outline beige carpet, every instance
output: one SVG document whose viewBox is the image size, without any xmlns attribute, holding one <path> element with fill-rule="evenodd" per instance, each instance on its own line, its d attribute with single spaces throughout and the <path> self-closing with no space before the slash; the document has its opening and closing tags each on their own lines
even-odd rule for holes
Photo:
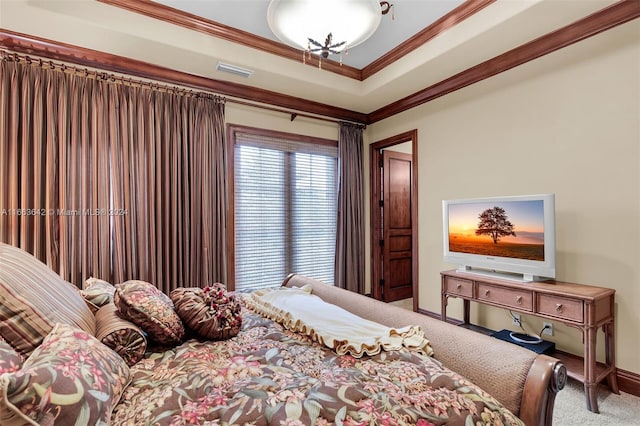
<svg viewBox="0 0 640 426">
<path fill-rule="evenodd" d="M 586 410 L 586 403 L 582 384 L 570 378 L 567 385 L 557 396 L 554 410 L 553 425 L 558 426 L 634 426 L 640 426 L 640 398 L 626 393 L 618 395 L 612 393 L 605 387 L 599 387 L 598 392 L 599 415 Z"/>
</svg>

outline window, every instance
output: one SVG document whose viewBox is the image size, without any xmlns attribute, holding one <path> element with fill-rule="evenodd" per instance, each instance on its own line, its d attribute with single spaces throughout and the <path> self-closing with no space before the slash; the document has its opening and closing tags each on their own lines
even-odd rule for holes
<svg viewBox="0 0 640 426">
<path fill-rule="evenodd" d="M 335 142 L 328 144 L 326 140 L 312 141 L 305 137 L 294 138 L 294 135 L 247 133 L 235 132 L 234 162 L 235 289 L 241 291 L 280 285 L 288 273 L 295 272 L 318 279 L 330 284 L 334 283 L 337 198 L 337 148 Z"/>
</svg>

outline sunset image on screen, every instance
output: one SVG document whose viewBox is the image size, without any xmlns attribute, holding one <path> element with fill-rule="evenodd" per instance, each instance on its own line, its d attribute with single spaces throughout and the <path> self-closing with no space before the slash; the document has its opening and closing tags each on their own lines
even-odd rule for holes
<svg viewBox="0 0 640 426">
<path fill-rule="evenodd" d="M 475 203 L 453 204 L 449 205 L 449 250 L 453 252 L 468 253 L 483 255 L 544 261 L 544 207 L 542 199 L 530 201 L 509 201 L 497 203 L 487 203 L 481 202 Z"/>
</svg>

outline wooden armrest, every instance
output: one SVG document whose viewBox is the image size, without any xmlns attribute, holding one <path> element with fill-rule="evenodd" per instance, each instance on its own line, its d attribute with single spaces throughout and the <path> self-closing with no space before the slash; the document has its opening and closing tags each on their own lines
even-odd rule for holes
<svg viewBox="0 0 640 426">
<path fill-rule="evenodd" d="M 556 359 L 546 355 L 539 355 L 535 359 L 531 367 L 525 383 L 519 417 L 529 426 L 550 426 L 552 422 L 553 411 L 556 394 L 565 386 L 567 379 L 567 373 L 566 368 L 562 362 Z"/>
</svg>

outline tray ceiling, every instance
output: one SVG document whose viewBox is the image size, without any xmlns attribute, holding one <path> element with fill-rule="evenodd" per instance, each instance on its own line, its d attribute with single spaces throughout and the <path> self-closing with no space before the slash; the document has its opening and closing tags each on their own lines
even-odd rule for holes
<svg viewBox="0 0 640 426">
<path fill-rule="evenodd" d="M 336 63 L 323 63 L 323 69 L 301 62 L 301 52 L 276 41 L 266 22 L 267 0 L 42 0 L 0 1 L 0 28 L 141 61 L 202 77 L 254 87 L 301 99 L 364 113 L 370 113 L 552 32 L 582 19 L 615 3 L 611 0 L 570 1 L 563 0 L 472 1 L 444 0 L 438 1 L 394 0 L 395 19 L 385 15 L 377 33 L 369 40 L 353 49 L 342 68 Z M 246 78 L 215 70 L 218 61 L 253 70 L 252 77 Z"/>
</svg>

